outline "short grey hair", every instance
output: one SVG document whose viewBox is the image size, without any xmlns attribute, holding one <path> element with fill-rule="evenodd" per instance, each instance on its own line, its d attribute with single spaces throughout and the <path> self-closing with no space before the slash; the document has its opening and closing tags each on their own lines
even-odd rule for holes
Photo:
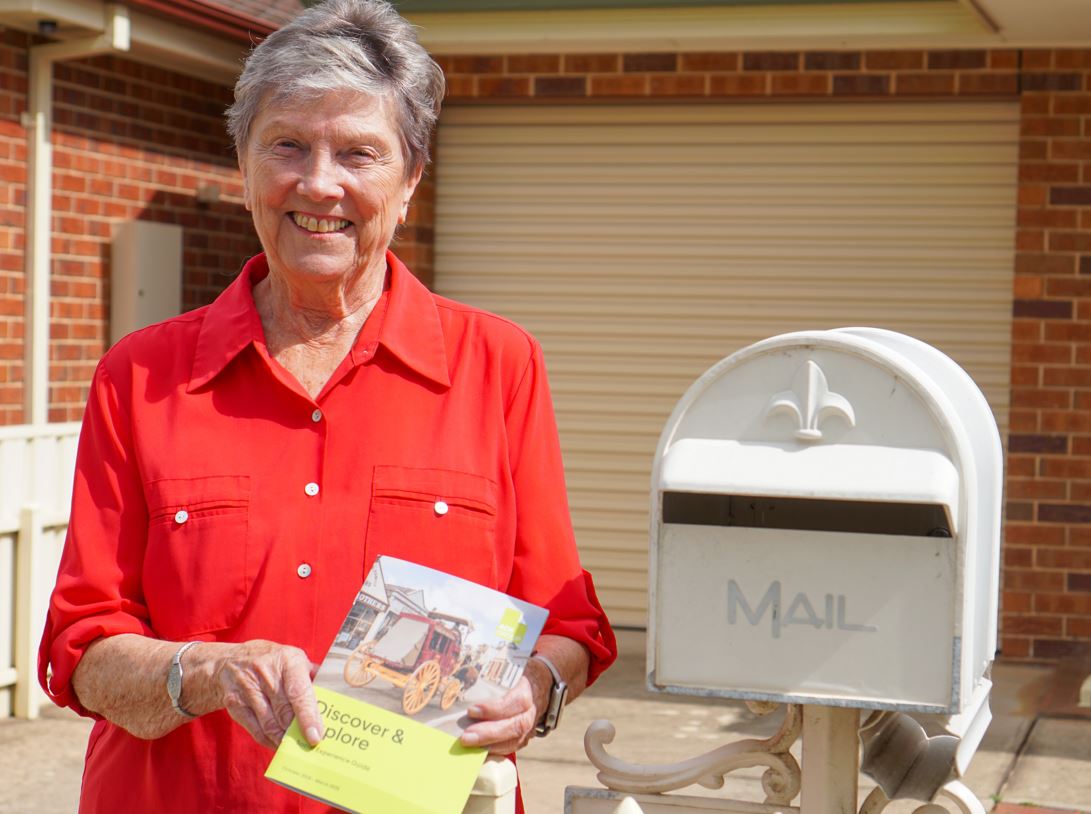
<svg viewBox="0 0 1091 814">
<path fill-rule="evenodd" d="M 385 96 L 394 102 L 408 174 L 422 168 L 428 163 L 430 142 L 445 91 L 444 72 L 418 42 L 414 28 L 386 0 L 327 0 L 309 9 L 265 39 L 250 54 L 234 89 L 234 103 L 227 109 L 227 128 L 241 157 L 246 147 L 252 124 L 262 105 L 284 103 L 322 93 L 350 90 L 377 97 Z"/>
</svg>

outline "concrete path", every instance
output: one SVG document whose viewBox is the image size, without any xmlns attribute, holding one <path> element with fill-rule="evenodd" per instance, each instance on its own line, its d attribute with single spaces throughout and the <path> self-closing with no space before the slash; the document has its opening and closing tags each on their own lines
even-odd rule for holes
<svg viewBox="0 0 1091 814">
<path fill-rule="evenodd" d="M 563 810 L 564 788 L 570 785 L 597 787 L 594 769 L 584 756 L 582 737 L 591 721 L 601 717 L 613 722 L 618 732 L 609 752 L 622 760 L 639 763 L 666 763 L 694 757 L 723 744 L 747 737 L 768 737 L 778 725 L 776 712 L 768 720 L 754 716 L 739 704 L 652 694 L 644 689 L 643 634 L 626 634 L 619 663 L 565 713 L 562 729 L 524 749 L 519 761 L 528 814 L 558 814 Z M 992 814 L 1091 814 L 1091 717 L 1055 718 L 1039 716 L 1039 706 L 1052 674 L 1049 669 L 1022 665 L 1000 665 L 994 670 L 993 723 L 969 771 L 967 783 Z M 37 721 L 0 720 L 0 814 L 72 814 L 76 810 L 84 747 L 91 724 L 63 711 L 50 711 Z M 761 801 L 760 769 L 731 774 L 722 790 L 690 789 L 685 793 Z M 889 814 L 914 811 L 915 805 L 902 802 L 888 808 Z M 862 779 L 860 800 L 872 786 Z"/>
</svg>

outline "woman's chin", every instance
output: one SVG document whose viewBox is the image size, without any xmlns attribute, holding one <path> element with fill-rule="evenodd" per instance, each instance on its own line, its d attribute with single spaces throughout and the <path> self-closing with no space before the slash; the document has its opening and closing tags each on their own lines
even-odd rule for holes
<svg viewBox="0 0 1091 814">
<path fill-rule="evenodd" d="M 327 254 L 309 254 L 309 255 L 285 257 L 280 258 L 280 271 L 290 278 L 313 281 L 322 280 L 336 281 L 359 275 L 368 264 L 362 263 L 360 257 L 331 256 Z"/>
</svg>

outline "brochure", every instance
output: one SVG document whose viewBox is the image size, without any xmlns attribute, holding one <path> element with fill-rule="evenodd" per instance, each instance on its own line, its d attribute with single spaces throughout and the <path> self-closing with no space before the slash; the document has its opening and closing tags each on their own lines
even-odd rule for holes
<svg viewBox="0 0 1091 814">
<path fill-rule="evenodd" d="M 326 729 L 322 743 L 312 749 L 293 721 L 266 772 L 268 779 L 325 803 L 356 814 L 458 814 L 463 810 L 486 754 L 486 749 L 461 747 L 457 738 L 471 722 L 465 712 L 472 704 L 501 696 L 517 683 L 548 615 L 546 610 L 466 580 L 404 560 L 381 555 L 374 564 L 315 678 L 315 691 Z"/>
</svg>

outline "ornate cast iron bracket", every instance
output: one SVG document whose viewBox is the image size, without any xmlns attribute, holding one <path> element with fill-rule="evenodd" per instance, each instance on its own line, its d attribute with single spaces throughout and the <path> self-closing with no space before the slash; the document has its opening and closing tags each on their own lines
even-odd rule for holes
<svg viewBox="0 0 1091 814">
<path fill-rule="evenodd" d="M 798 762 L 788 751 L 799 737 L 802 729 L 802 706 L 785 704 L 785 716 L 779 731 L 767 740 L 746 739 L 720 747 L 701 756 L 673 764 L 641 765 L 627 763 L 609 755 L 605 747 L 612 742 L 617 732 L 609 721 L 597 720 L 590 725 L 584 737 L 585 751 L 593 765 L 599 769 L 598 780 L 611 790 L 633 793 L 660 793 L 679 789 L 696 784 L 712 789 L 722 788 L 726 775 L 736 770 L 757 766 L 769 767 L 761 780 L 768 804 L 787 805 L 799 793 L 801 786 L 801 771 Z M 759 715 L 768 714 L 781 705 L 759 702 L 747 702 L 748 709 Z"/>
</svg>

